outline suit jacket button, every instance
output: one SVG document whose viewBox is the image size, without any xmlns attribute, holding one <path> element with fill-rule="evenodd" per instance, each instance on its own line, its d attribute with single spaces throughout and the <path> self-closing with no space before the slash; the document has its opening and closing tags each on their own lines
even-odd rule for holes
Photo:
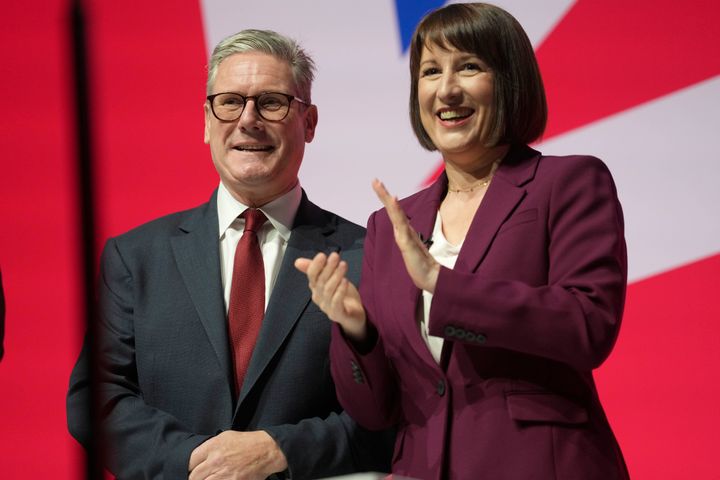
<svg viewBox="0 0 720 480">
<path fill-rule="evenodd" d="M 447 337 L 451 337 L 455 336 L 456 332 L 456 331 L 455 327 L 449 325 L 444 328 L 444 333 Z"/>
<path fill-rule="evenodd" d="M 446 389 L 446 388 L 444 380 L 440 379 L 437 383 L 436 387 L 436 391 L 440 397 L 444 396 Z"/>
<path fill-rule="evenodd" d="M 479 344 L 484 344 L 486 341 L 486 336 L 482 334 L 478 333 L 475 338 L 475 341 Z"/>
</svg>

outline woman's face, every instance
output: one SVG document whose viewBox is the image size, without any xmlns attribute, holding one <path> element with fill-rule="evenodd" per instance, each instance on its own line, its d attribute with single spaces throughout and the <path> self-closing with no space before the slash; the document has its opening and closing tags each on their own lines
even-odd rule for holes
<svg viewBox="0 0 720 480">
<path fill-rule="evenodd" d="M 465 163 L 480 160 L 489 149 L 485 145 L 484 137 L 490 115 L 493 98 L 493 74 L 482 60 L 474 55 L 451 47 L 447 49 L 435 44 L 424 45 L 420 61 L 418 85 L 418 99 L 421 122 L 427 133 L 446 161 Z"/>
</svg>

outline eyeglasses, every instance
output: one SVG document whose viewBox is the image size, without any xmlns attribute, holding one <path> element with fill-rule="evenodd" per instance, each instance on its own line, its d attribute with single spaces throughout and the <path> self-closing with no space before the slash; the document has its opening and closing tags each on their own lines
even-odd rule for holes
<svg viewBox="0 0 720 480">
<path fill-rule="evenodd" d="M 294 100 L 305 105 L 311 104 L 292 95 L 276 92 L 267 92 L 252 96 L 245 96 L 237 93 L 229 92 L 225 92 L 212 95 L 206 97 L 210 104 L 212 112 L 217 119 L 228 122 L 237 120 L 242 114 L 248 101 L 253 99 L 256 111 L 263 119 L 270 121 L 282 121 L 288 114 L 291 102 Z"/>
</svg>

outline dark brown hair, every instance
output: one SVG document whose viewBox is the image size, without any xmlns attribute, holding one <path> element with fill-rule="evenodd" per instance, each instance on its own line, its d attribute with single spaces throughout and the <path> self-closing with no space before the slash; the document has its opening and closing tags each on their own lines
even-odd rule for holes
<svg viewBox="0 0 720 480">
<path fill-rule="evenodd" d="M 487 146 L 510 144 L 526 144 L 538 139 L 543 134 L 547 119 L 547 104 L 542 80 L 532 46 L 524 30 L 514 17 L 499 7 L 482 3 L 452 4 L 429 13 L 421 21 L 415 31 L 410 48 L 410 72 L 411 78 L 410 101 L 410 117 L 413 129 L 422 146 L 429 150 L 437 150 L 422 124 L 419 111 L 418 96 L 419 69 L 422 50 L 425 45 L 436 45 L 442 48 L 454 48 L 477 56 L 487 64 L 493 75 L 493 103 L 485 140 Z"/>
</svg>

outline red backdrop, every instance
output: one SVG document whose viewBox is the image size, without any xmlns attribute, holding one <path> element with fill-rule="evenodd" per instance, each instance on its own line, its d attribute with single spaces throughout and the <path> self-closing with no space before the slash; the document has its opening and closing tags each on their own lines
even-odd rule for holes
<svg viewBox="0 0 720 480">
<path fill-rule="evenodd" d="M 77 205 L 75 178 L 72 88 L 70 73 L 68 0 L 27 1 L 5 0 L 0 41 L 3 51 L 0 80 L 3 92 L 0 145 L 2 155 L 0 260 L 7 301 L 5 357 L 0 363 L 0 478 L 76 478 L 81 476 L 81 450 L 65 429 L 64 399 L 69 373 L 79 348 L 82 332 Z M 99 231 L 98 242 L 156 216 L 203 203 L 218 181 L 201 136 L 206 54 L 198 0 L 166 0 L 149 2 L 92 2 L 89 9 L 94 131 L 96 142 Z M 600 392 L 634 478 L 717 478 L 720 474 L 713 435 L 720 427 L 720 414 L 714 406 L 720 393 L 717 371 L 720 367 L 720 307 L 715 299 L 720 269 L 720 255 L 630 285 L 624 327 L 612 357 L 597 373 Z M 571 108 L 573 93 L 553 84 L 552 74 L 547 74 L 549 97 Z M 154 99 L 158 93 L 175 101 L 159 112 Z M 557 131 L 573 127 L 558 120 Z"/>
</svg>

